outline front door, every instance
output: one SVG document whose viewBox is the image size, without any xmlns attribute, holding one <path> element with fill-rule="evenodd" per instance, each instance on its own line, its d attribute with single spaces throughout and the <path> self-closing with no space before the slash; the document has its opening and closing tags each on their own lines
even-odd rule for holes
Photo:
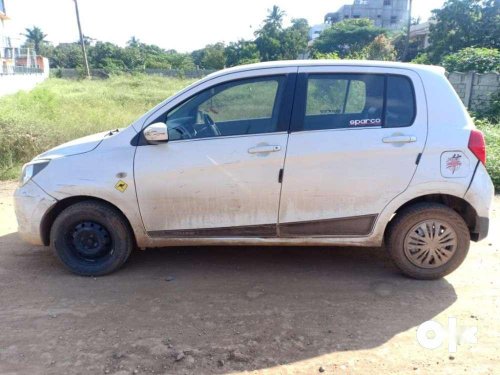
<svg viewBox="0 0 500 375">
<path fill-rule="evenodd" d="M 165 144 L 138 146 L 135 159 L 135 176 L 139 206 L 146 230 L 150 236 L 163 237 L 275 237 L 281 184 L 277 179 L 283 166 L 287 143 L 287 132 L 291 106 L 281 104 L 291 101 L 286 87 L 295 76 L 278 75 L 229 81 L 209 88 L 197 93 L 164 115 L 168 127 L 169 141 Z"/>
<path fill-rule="evenodd" d="M 427 134 L 427 119 L 423 88 L 417 73 L 401 69 L 330 67 L 304 67 L 299 70 L 298 86 L 285 167 L 279 219 L 280 236 L 366 236 L 370 234 L 378 215 L 390 201 L 407 188 L 416 170 L 418 157 L 423 150 Z"/>
</svg>

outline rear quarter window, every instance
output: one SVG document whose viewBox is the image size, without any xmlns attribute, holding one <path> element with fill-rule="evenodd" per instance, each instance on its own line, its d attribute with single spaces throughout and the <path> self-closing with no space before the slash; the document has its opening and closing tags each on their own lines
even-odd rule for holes
<svg viewBox="0 0 500 375">
<path fill-rule="evenodd" d="M 389 128 L 396 127 L 407 127 L 412 125 L 416 114 L 414 90 L 411 82 L 409 78 L 402 76 L 387 76 L 386 99 L 385 127 Z"/>
</svg>

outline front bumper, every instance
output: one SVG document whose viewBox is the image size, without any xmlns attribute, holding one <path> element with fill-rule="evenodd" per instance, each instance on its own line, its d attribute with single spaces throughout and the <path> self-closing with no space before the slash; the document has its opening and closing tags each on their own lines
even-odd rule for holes
<svg viewBox="0 0 500 375">
<path fill-rule="evenodd" d="M 14 206 L 18 224 L 18 233 L 23 240 L 34 245 L 43 245 L 41 230 L 41 223 L 44 216 L 57 201 L 57 200 L 46 193 L 33 181 L 29 181 L 23 186 L 15 190 L 14 197 Z"/>
</svg>

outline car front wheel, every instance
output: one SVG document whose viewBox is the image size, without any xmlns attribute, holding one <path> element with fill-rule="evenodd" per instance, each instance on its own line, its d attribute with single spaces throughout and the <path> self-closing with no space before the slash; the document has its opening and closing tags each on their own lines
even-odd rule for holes
<svg viewBox="0 0 500 375">
<path fill-rule="evenodd" d="M 419 203 L 405 209 L 396 215 L 390 225 L 387 243 L 388 250 L 395 264 L 405 275 L 418 279 L 437 279 L 445 276 L 452 272 L 461 265 L 467 255 L 470 243 L 470 232 L 465 222 L 459 214 L 447 206 L 436 203 Z"/>
<path fill-rule="evenodd" d="M 70 206 L 62 211 L 57 217 L 52 226 L 50 236 L 51 247 L 63 264 L 71 271 L 79 275 L 92 276 L 98 276 L 110 273 L 121 267 L 128 258 L 133 248 L 133 240 L 128 224 L 122 214 L 112 207 L 104 203 L 92 201 L 84 201 Z"/>
</svg>

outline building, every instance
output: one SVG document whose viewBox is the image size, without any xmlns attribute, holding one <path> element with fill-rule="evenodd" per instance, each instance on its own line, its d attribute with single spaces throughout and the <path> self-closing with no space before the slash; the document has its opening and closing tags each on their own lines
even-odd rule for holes
<svg viewBox="0 0 500 375">
<path fill-rule="evenodd" d="M 318 38 L 325 29 L 329 27 L 329 24 L 323 23 L 324 24 L 320 24 L 312 26 L 309 31 L 309 36 L 308 34 L 309 41 L 313 41 Z"/>
<path fill-rule="evenodd" d="M 367 18 L 373 20 L 376 26 L 388 29 L 398 29 L 402 27 L 407 23 L 408 15 L 408 0 L 354 0 L 353 4 L 349 5 L 344 5 L 335 12 L 326 14 L 324 19 L 325 23 L 335 23 L 347 19 Z"/>
<path fill-rule="evenodd" d="M 426 49 L 430 44 L 429 39 L 430 31 L 430 27 L 431 23 L 435 23 L 435 21 L 430 21 L 422 23 L 416 25 L 412 25 L 410 29 L 410 41 L 416 44 L 418 50 L 420 51 Z"/>
<path fill-rule="evenodd" d="M 20 39 L 12 37 L 8 31 L 8 22 L 10 22 L 5 5 L 6 0 L 0 0 L 0 96 L 7 94 L 14 93 L 20 90 L 30 90 L 38 83 L 47 78 L 49 73 L 49 65 L 47 59 L 37 55 L 31 48 L 23 48 Z"/>
</svg>

